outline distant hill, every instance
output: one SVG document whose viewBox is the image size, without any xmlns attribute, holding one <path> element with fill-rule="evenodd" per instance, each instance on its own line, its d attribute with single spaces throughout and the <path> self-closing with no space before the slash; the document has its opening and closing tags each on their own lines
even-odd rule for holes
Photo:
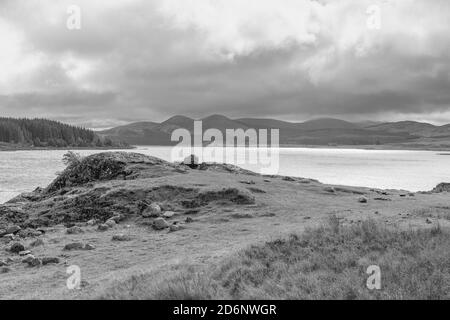
<svg viewBox="0 0 450 320">
<path fill-rule="evenodd" d="M 222 115 L 212 115 L 202 119 L 203 131 L 213 127 L 225 133 L 225 129 L 236 129 L 240 128 L 246 130 L 250 128 L 261 129 L 267 129 L 276 128 L 280 130 L 280 144 L 285 145 L 369 145 L 400 144 L 405 143 L 412 144 L 416 142 L 424 143 L 425 138 L 433 137 L 433 141 L 443 142 L 450 145 L 450 125 L 442 126 L 435 126 L 430 124 L 408 121 L 392 123 L 380 123 L 370 122 L 354 123 L 338 119 L 326 118 L 318 119 L 297 123 L 273 119 L 255 118 L 247 118 L 231 119 Z M 192 132 L 193 130 L 194 119 L 184 116 L 177 115 L 161 123 L 149 122 L 139 122 L 99 132 L 100 136 L 114 140 L 119 140 L 136 145 L 173 145 L 177 143 L 170 141 L 171 134 L 175 129 L 184 128 Z"/>
<path fill-rule="evenodd" d="M 112 147 L 127 146 L 123 143 L 119 143 L 120 139 L 113 140 L 107 137 L 101 137 L 91 130 L 45 119 L 20 119 L 0 117 L 0 141 L 2 149 L 7 148 L 10 146 L 17 148 L 26 147 L 50 147 L 54 148 L 71 147 Z"/>
</svg>

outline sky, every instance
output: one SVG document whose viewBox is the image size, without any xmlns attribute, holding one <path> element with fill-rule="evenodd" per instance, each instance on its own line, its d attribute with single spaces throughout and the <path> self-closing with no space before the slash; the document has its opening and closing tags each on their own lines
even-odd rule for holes
<svg viewBox="0 0 450 320">
<path fill-rule="evenodd" d="M 25 117 L 45 117 L 92 128 L 104 128 L 136 121 L 162 121 L 173 115 L 180 114 L 198 118 L 219 113 L 233 118 L 246 117 L 273 118 L 295 121 L 324 117 L 333 117 L 353 121 L 389 121 L 412 120 L 441 124 L 450 123 L 450 2 L 446 0 L 338 0 L 57 0 L 0 0 L 0 116 Z"/>
</svg>

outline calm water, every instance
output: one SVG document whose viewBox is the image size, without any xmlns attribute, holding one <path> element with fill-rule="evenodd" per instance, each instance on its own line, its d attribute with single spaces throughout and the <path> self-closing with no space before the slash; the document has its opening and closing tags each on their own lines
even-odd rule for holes
<svg viewBox="0 0 450 320">
<path fill-rule="evenodd" d="M 382 188 L 404 189 L 412 191 L 429 190 L 441 182 L 450 182 L 450 156 L 431 151 L 403 151 L 381 150 L 286 148 L 281 148 L 279 159 L 279 174 L 313 178 L 325 183 Z M 35 151 L 0 152 L 0 204 L 21 192 L 30 191 L 39 186 L 45 186 L 55 178 L 57 172 L 63 170 L 64 166 L 61 161 L 63 154 L 67 151 Z M 150 147 L 146 146 L 131 150 L 125 150 L 156 156 L 167 160 L 171 159 L 171 147 Z M 100 152 L 99 150 L 82 150 L 77 152 L 84 155 Z M 255 170 L 255 165 L 242 165 L 242 167 Z"/>
</svg>

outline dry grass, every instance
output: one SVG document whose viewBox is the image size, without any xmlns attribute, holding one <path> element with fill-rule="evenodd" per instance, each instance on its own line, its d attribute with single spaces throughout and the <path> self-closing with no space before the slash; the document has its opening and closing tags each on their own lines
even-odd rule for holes
<svg viewBox="0 0 450 320">
<path fill-rule="evenodd" d="M 357 225 L 349 226 L 341 226 L 338 219 L 330 219 L 329 225 L 309 230 L 300 235 L 292 235 L 287 238 L 252 246 L 236 254 L 218 266 L 200 269 L 190 266 L 180 267 L 176 270 L 169 270 L 164 274 L 143 274 L 116 285 L 101 296 L 105 299 L 450 299 L 450 233 L 437 226 L 431 229 L 402 231 L 390 229 L 373 221 L 365 221 Z M 369 290 L 366 286 L 367 276 L 366 271 L 369 265 L 378 265 L 381 269 L 382 290 Z"/>
</svg>

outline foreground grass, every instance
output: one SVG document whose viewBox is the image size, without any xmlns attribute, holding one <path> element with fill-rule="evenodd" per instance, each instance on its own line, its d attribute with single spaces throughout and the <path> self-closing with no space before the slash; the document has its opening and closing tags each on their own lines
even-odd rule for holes
<svg viewBox="0 0 450 320">
<path fill-rule="evenodd" d="M 282 239 L 251 247 L 236 254 L 220 265 L 201 270 L 190 267 L 181 267 L 177 270 L 169 272 L 170 276 L 159 274 L 145 274 L 133 277 L 128 281 L 118 284 L 103 294 L 102 298 L 109 299 L 450 299 L 450 233 L 439 228 L 403 231 L 389 229 L 372 221 L 366 221 L 358 225 L 342 227 L 336 218 L 327 226 L 309 230 L 300 235 L 292 235 L 286 239 Z M 366 285 L 367 277 L 366 270 L 369 265 L 378 265 L 381 269 L 381 290 L 369 290 Z"/>
</svg>

